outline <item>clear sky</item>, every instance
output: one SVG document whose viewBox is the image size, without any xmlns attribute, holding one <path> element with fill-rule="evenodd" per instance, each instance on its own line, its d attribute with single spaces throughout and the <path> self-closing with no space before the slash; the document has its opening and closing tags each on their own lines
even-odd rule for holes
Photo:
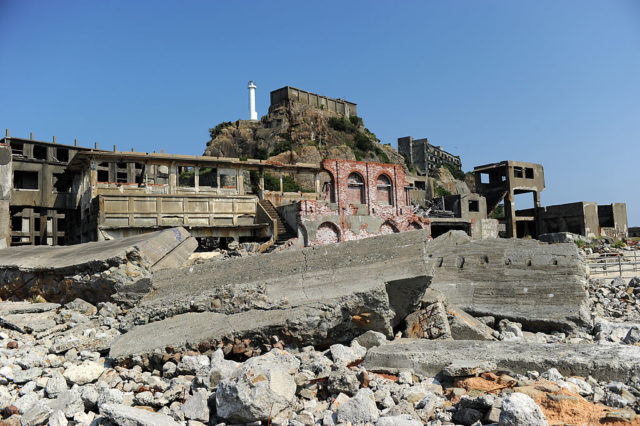
<svg viewBox="0 0 640 426">
<path fill-rule="evenodd" d="M 252 1 L 100 1 L 0 0 L 0 128 L 9 128 L 13 136 L 50 140 L 55 134 L 59 143 L 70 143 L 77 137 L 81 145 L 130 150 L 201 154 L 208 139 L 208 129 L 220 122 L 248 118 L 247 80 L 256 80 L 258 114 L 266 114 L 270 91 L 286 85 L 354 101 L 367 126 L 384 142 L 395 146 L 398 136 L 428 137 L 431 142 L 461 156 L 464 171 L 478 165 L 510 159 L 544 164 L 547 188 L 541 195 L 543 205 L 585 200 L 601 203 L 627 202 L 630 225 L 640 227 L 640 1 L 556 1 L 330 1 L 312 2 Z"/>
</svg>

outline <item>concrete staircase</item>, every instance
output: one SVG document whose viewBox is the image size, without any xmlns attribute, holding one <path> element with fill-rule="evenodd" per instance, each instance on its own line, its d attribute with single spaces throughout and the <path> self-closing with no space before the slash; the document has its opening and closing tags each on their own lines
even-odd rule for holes
<svg viewBox="0 0 640 426">
<path fill-rule="evenodd" d="M 273 218 L 276 220 L 278 233 L 275 239 L 274 247 L 280 246 L 285 243 L 289 239 L 297 237 L 297 235 L 280 215 L 274 205 L 268 200 L 260 200 L 259 203 L 272 219 Z"/>
</svg>

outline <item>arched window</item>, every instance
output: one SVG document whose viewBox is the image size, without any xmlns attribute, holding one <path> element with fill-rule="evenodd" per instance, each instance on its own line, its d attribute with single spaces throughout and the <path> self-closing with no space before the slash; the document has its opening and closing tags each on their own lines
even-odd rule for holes
<svg viewBox="0 0 640 426">
<path fill-rule="evenodd" d="M 364 204 L 365 202 L 364 180 L 360 174 L 354 172 L 348 176 L 347 201 L 349 203 L 360 204 Z"/>
<path fill-rule="evenodd" d="M 377 183 L 376 200 L 378 204 L 383 205 L 393 205 L 393 194 L 391 180 L 386 174 L 382 174 L 377 178 Z"/>
</svg>

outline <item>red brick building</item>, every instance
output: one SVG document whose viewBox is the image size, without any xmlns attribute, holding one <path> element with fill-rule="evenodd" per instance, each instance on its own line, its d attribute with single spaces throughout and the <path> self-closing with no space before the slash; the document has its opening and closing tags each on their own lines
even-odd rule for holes
<svg viewBox="0 0 640 426">
<path fill-rule="evenodd" d="M 304 245 L 315 245 L 364 238 L 381 234 L 429 228 L 429 220 L 413 214 L 413 210 L 407 198 L 405 174 L 401 165 L 355 161 L 326 159 L 321 164 L 330 177 L 330 182 L 323 189 L 326 195 L 325 201 L 301 201 L 293 206 L 296 212 L 288 210 L 289 219 L 295 212 L 299 238 L 304 239 Z"/>
</svg>

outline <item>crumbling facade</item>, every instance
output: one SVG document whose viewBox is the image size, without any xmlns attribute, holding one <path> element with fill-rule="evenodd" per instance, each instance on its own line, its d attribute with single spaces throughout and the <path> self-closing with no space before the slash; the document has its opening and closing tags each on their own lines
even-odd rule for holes
<svg viewBox="0 0 640 426">
<path fill-rule="evenodd" d="M 60 245 L 68 242 L 68 234 L 75 226 L 75 195 L 69 181 L 64 178 L 67 166 L 76 154 L 88 148 L 12 137 L 8 135 L 0 141 L 0 246 L 35 245 Z"/>
<path fill-rule="evenodd" d="M 471 193 L 445 196 L 435 199 L 432 207 L 429 212 L 429 218 L 431 225 L 431 236 L 435 238 L 451 230 L 461 230 L 468 234 L 472 239 L 498 238 L 498 221 L 487 217 L 486 199 L 482 195 Z"/>
<path fill-rule="evenodd" d="M 446 163 L 451 164 L 457 168 L 461 168 L 461 162 L 460 157 L 443 150 L 441 146 L 435 146 L 429 143 L 428 138 L 418 139 L 414 140 L 410 135 L 406 137 L 398 138 L 398 151 L 414 166 L 423 174 L 429 175 L 433 171 L 437 169 Z"/>
<path fill-rule="evenodd" d="M 321 201 L 308 200 L 278 208 L 291 227 L 298 230 L 298 236 L 305 246 L 364 238 L 376 235 L 428 228 L 429 221 L 413 213 L 406 187 L 405 174 L 402 167 L 397 165 L 344 160 L 323 160 L 322 167 L 330 175 L 330 180 L 325 186 L 325 199 Z"/>
<path fill-rule="evenodd" d="M 269 112 L 278 107 L 286 104 L 292 101 L 312 106 L 322 110 L 333 112 L 347 116 L 357 116 L 357 104 L 341 99 L 337 99 L 331 98 L 306 91 L 288 86 L 272 91 L 270 95 L 270 105 Z"/>
</svg>

